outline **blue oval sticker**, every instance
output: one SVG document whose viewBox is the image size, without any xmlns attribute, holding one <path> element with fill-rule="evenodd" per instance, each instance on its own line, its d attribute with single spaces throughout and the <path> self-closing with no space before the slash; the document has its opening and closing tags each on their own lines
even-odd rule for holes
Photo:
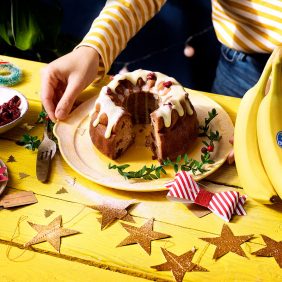
<svg viewBox="0 0 282 282">
<path fill-rule="evenodd" d="M 279 131 L 276 136 L 277 143 L 280 148 L 282 148 L 282 131 Z"/>
</svg>

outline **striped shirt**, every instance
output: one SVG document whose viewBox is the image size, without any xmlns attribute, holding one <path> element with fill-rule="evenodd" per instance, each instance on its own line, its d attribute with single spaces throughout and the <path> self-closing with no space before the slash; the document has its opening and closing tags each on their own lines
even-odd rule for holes
<svg viewBox="0 0 282 282">
<path fill-rule="evenodd" d="M 273 50 L 275 46 L 282 44 L 282 0 L 212 0 L 212 20 L 218 40 L 225 45 L 231 48 L 249 53 L 269 53 Z M 109 70 L 113 61 L 126 46 L 128 41 L 159 11 L 166 0 L 108 0 L 105 6 L 98 17 L 94 21 L 89 31 L 78 46 L 90 46 L 96 49 L 101 57 L 100 61 L 97 80 L 103 77 Z"/>
</svg>

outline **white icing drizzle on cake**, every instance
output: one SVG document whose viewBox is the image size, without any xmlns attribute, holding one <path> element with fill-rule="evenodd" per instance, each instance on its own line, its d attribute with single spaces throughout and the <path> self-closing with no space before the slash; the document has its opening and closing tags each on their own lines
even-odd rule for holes
<svg viewBox="0 0 282 282">
<path fill-rule="evenodd" d="M 153 94 L 156 99 L 157 99 L 159 104 L 159 108 L 155 110 L 156 115 L 163 118 L 165 126 L 168 127 L 171 125 L 171 113 L 174 108 L 178 112 L 179 116 L 183 116 L 185 112 L 182 105 L 181 106 L 181 101 L 184 101 L 186 105 L 187 114 L 192 115 L 193 111 L 188 100 L 184 98 L 187 93 L 182 86 L 173 78 L 165 75 L 159 72 L 153 72 L 156 76 L 157 79 L 154 86 L 150 88 L 149 92 Z M 118 106 L 112 101 L 107 93 L 107 88 L 111 89 L 114 94 L 115 92 L 115 88 L 119 85 L 119 81 L 127 79 L 134 85 L 136 85 L 137 81 L 140 77 L 146 82 L 147 80 L 147 75 L 153 71 L 149 71 L 140 69 L 135 71 L 123 74 L 119 74 L 115 75 L 113 80 L 106 86 L 103 87 L 95 103 L 94 109 L 88 114 L 91 116 L 96 112 L 98 103 L 100 108 L 99 112 L 96 118 L 93 123 L 94 128 L 99 124 L 101 115 L 104 113 L 107 115 L 108 121 L 107 127 L 105 133 L 105 139 L 110 138 L 112 129 L 113 127 L 124 112 L 124 109 L 122 107 Z M 170 80 L 173 84 L 169 87 L 170 91 L 164 91 L 164 89 L 158 89 L 159 84 Z M 148 91 L 145 84 L 143 87 L 144 91 Z"/>
</svg>

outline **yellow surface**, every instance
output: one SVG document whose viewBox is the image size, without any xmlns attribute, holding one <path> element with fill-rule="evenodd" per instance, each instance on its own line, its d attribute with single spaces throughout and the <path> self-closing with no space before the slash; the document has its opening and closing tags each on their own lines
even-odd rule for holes
<svg viewBox="0 0 282 282">
<path fill-rule="evenodd" d="M 184 205 L 167 201 L 165 192 L 137 193 L 114 190 L 96 184 L 80 176 L 67 165 L 58 153 L 54 159 L 50 181 L 47 185 L 37 181 L 35 171 L 36 153 L 14 144 L 26 130 L 17 127 L 0 136 L 0 158 L 6 162 L 9 172 L 8 194 L 21 190 L 33 190 L 38 200 L 37 204 L 15 209 L 0 211 L 0 281 L 130 281 L 143 279 L 169 281 L 175 281 L 170 271 L 159 272 L 149 267 L 165 261 L 159 247 L 163 247 L 178 255 L 190 250 L 194 246 L 198 249 L 193 260 L 210 271 L 186 273 L 183 281 L 282 281 L 281 269 L 272 257 L 268 258 L 256 257 L 250 254 L 264 246 L 260 234 L 264 234 L 276 240 L 282 240 L 282 207 L 264 206 L 248 199 L 246 206 L 247 216 L 235 216 L 229 224 L 235 235 L 255 234 L 254 239 L 242 245 L 248 259 L 229 253 L 215 262 L 212 258 L 215 248 L 198 238 L 205 237 L 212 237 L 220 233 L 224 221 L 212 214 L 200 219 L 194 216 Z M 150 257 L 138 244 L 115 248 L 128 234 L 118 222 L 101 232 L 97 219 L 100 213 L 83 206 L 87 204 L 100 203 L 106 196 L 121 199 L 135 199 L 140 202 L 131 211 L 138 227 L 151 217 L 155 218 L 154 230 L 171 235 L 171 238 L 152 242 L 152 253 Z M 82 233 L 62 239 L 61 253 L 57 253 L 48 243 L 37 244 L 23 253 L 21 246 L 35 235 L 36 231 L 27 224 L 27 220 L 39 224 L 47 224 L 59 215 L 62 215 L 64 227 L 78 230 Z M 40 87 L 39 71 L 43 64 L 0 56 L 0 59 L 9 60 L 24 69 L 25 78 L 23 83 L 14 87 L 28 97 L 30 102 L 30 109 L 23 122 L 34 124 L 41 109 L 39 98 Z M 204 183 L 212 188 L 235 189 L 243 193 L 234 166 L 224 165 Z M 217 95 L 205 94 L 213 98 L 226 109 L 234 122 L 240 100 Z M 33 135 L 42 136 L 42 127 L 40 124 L 28 132 Z M 88 88 L 80 99 L 84 99 L 96 93 L 97 89 Z M 19 232 L 14 236 L 20 217 L 26 218 L 20 223 Z M 47 219 L 44 214 L 45 209 L 54 211 Z M 15 157 L 16 162 L 7 163 L 10 154 Z M 67 192 L 62 194 L 57 193 L 63 186 Z M 28 174 L 26 178 L 21 179 L 19 173 Z"/>
</svg>

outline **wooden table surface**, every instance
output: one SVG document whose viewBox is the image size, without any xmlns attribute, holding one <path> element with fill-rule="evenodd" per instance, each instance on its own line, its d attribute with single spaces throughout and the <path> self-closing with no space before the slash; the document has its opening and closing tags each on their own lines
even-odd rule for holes
<svg viewBox="0 0 282 282">
<path fill-rule="evenodd" d="M 282 272 L 274 258 L 256 257 L 251 253 L 265 246 L 260 234 L 266 235 L 278 241 L 282 239 L 282 225 L 281 206 L 264 206 L 248 198 L 245 208 L 248 216 L 235 216 L 228 225 L 235 235 L 255 234 L 254 238 L 241 245 L 248 258 L 230 252 L 216 261 L 212 259 L 215 247 L 200 239 L 204 237 L 215 237 L 220 234 L 224 221 L 213 213 L 199 219 L 182 204 L 167 201 L 166 192 L 136 193 L 115 190 L 98 185 L 84 178 L 71 169 L 58 153 L 53 162 L 50 180 L 46 185 L 37 180 L 35 171 L 36 153 L 15 144 L 27 130 L 17 127 L 8 132 L 0 135 L 0 157 L 7 165 L 10 177 L 6 193 L 21 191 L 34 191 L 39 203 L 14 209 L 4 209 L 0 211 L 0 281 L 143 281 L 147 280 L 174 281 L 171 271 L 157 271 L 149 267 L 166 262 L 160 248 L 164 248 L 178 255 L 185 253 L 193 248 L 198 248 L 192 261 L 206 268 L 210 272 L 187 272 L 182 281 L 282 281 Z M 96 203 L 105 197 L 110 197 L 118 199 L 135 199 L 140 202 L 130 212 L 136 222 L 134 226 L 140 226 L 150 218 L 155 218 L 154 230 L 171 235 L 168 239 L 152 241 L 152 252 L 150 256 L 137 244 L 116 248 L 116 245 L 129 235 L 118 221 L 101 232 L 98 220 L 100 213 L 84 206 Z M 23 70 L 24 78 L 22 82 L 13 88 L 21 92 L 28 98 L 30 106 L 29 112 L 22 123 L 34 124 L 41 109 L 39 73 L 44 64 L 0 55 L 0 59 L 7 60 L 17 65 Z M 36 235 L 36 231 L 29 226 L 28 221 L 46 225 L 59 215 L 62 215 L 64 227 L 80 231 L 81 234 L 62 238 L 60 254 L 47 242 L 37 244 L 26 250 L 22 246 Z M 220 169 L 206 179 L 206 185 L 226 189 L 235 189 L 243 193 L 234 165 L 223 165 Z M 234 122 L 240 99 L 205 93 L 224 107 Z M 80 99 L 86 99 L 98 92 L 100 85 L 89 87 L 82 95 Z M 32 135 L 42 136 L 43 128 L 41 124 L 27 132 Z M 15 158 L 16 162 L 6 162 L 11 155 Z M 46 214 L 46 210 L 53 211 L 50 215 Z M 57 192 L 64 188 L 63 193 Z"/>
</svg>

